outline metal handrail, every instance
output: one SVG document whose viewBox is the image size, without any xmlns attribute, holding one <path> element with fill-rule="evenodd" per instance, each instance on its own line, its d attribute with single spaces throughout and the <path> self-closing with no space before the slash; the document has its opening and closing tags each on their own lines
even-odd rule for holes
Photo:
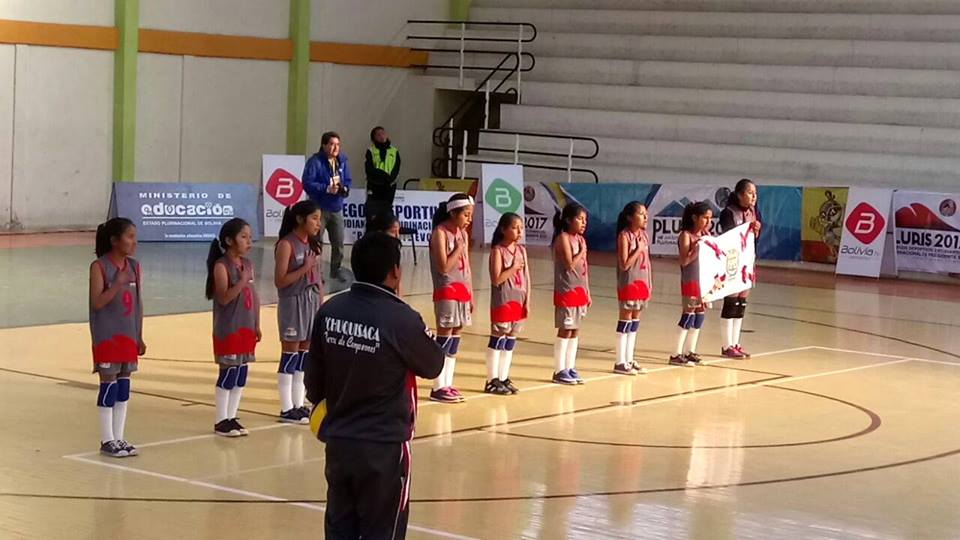
<svg viewBox="0 0 960 540">
<path fill-rule="evenodd" d="M 486 26 L 515 27 L 528 28 L 532 29 L 533 33 L 529 38 L 520 38 L 522 42 L 529 43 L 535 40 L 538 34 L 538 29 L 533 23 L 525 22 L 506 22 L 484 21 L 454 20 L 420 20 L 416 19 L 407 21 L 408 24 L 425 24 L 475 26 Z M 515 43 L 517 40 L 510 38 L 465 38 L 466 41 L 489 42 L 506 42 Z M 460 38 L 444 36 L 440 37 L 428 36 L 408 36 L 409 39 L 461 40 Z"/>
<path fill-rule="evenodd" d="M 591 169 L 581 168 L 573 168 L 569 169 L 565 167 L 536 164 L 530 164 L 524 163 L 522 167 L 531 169 L 552 170 L 568 172 L 575 172 L 588 174 L 593 177 L 593 182 L 599 185 L 599 178 L 596 172 Z M 487 159 L 468 158 L 460 160 L 463 163 L 476 163 L 511 164 L 515 164 L 510 161 L 502 161 Z M 444 158 L 434 158 L 434 167 L 443 164 Z"/>
</svg>

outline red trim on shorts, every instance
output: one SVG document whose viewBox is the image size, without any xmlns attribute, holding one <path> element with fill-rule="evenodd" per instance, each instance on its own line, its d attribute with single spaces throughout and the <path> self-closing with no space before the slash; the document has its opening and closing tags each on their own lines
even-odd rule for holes
<svg viewBox="0 0 960 540">
<path fill-rule="evenodd" d="M 642 280 L 637 280 L 619 289 L 618 290 L 618 300 L 622 302 L 629 301 L 647 301 L 651 296 L 650 290 L 646 282 Z"/>
<path fill-rule="evenodd" d="M 470 289 L 465 283 L 455 282 L 448 286 L 433 290 L 433 301 L 451 300 L 463 303 L 467 303 L 472 301 L 472 295 Z"/>
<path fill-rule="evenodd" d="M 95 363 L 136 363 L 138 359 L 139 348 L 137 342 L 127 336 L 121 335 L 115 335 L 108 340 L 93 345 L 93 359 Z"/>
<path fill-rule="evenodd" d="M 528 315 L 526 307 L 515 301 L 511 301 L 501 306 L 491 309 L 491 321 L 494 323 L 515 323 L 526 319 Z"/>
<path fill-rule="evenodd" d="M 554 306 L 559 307 L 572 308 L 585 307 L 590 304 L 590 296 L 586 289 L 582 287 L 577 287 L 570 291 L 564 292 L 554 291 Z"/>
<path fill-rule="evenodd" d="M 692 297 L 701 298 L 702 296 L 699 282 L 694 281 L 692 282 L 681 282 L 681 292 L 682 296 L 687 297 Z"/>
<path fill-rule="evenodd" d="M 214 354 L 217 356 L 224 356 L 240 354 L 254 354 L 257 343 L 255 329 L 249 328 L 241 328 L 220 340 L 214 335 L 213 342 Z"/>
</svg>

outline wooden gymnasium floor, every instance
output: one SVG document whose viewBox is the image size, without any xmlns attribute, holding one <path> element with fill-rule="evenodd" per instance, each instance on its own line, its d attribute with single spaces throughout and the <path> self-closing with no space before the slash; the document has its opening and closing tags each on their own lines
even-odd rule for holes
<svg viewBox="0 0 960 540">
<path fill-rule="evenodd" d="M 465 405 L 440 405 L 423 400 L 429 385 L 423 381 L 414 459 L 410 538 L 818 538 L 960 538 L 960 337 L 957 286 L 843 279 L 795 271 L 764 269 L 747 313 L 745 343 L 755 357 L 731 362 L 719 358 L 717 310 L 710 312 L 700 345 L 708 364 L 694 369 L 667 366 L 678 316 L 678 274 L 673 260 L 656 261 L 655 300 L 642 322 L 638 354 L 651 373 L 636 377 L 611 375 L 615 306 L 611 257 L 595 256 L 592 271 L 594 303 L 582 334 L 579 364 L 588 384 L 573 388 L 550 385 L 552 346 L 551 267 L 545 251 L 535 252 L 533 315 L 518 347 L 513 378 L 523 390 L 514 398 L 482 395 L 488 284 L 482 252 L 473 253 L 479 314 L 461 349 L 456 382 L 468 397 Z M 169 311 L 144 321 L 148 353 L 135 377 L 126 438 L 140 445 L 141 456 L 120 460 L 98 457 L 94 377 L 91 372 L 84 283 L 91 241 L 81 238 L 64 242 L 23 242 L 0 250 L 2 328 L 0 343 L 0 538 L 138 538 L 321 538 L 324 503 L 323 448 L 304 427 L 276 424 L 275 370 L 279 351 L 273 306 L 263 307 L 263 340 L 242 405 L 242 418 L 253 433 L 238 441 L 212 436 L 214 366 L 210 360 L 209 315 L 201 298 L 203 246 L 142 246 L 149 312 Z M 422 313 L 430 315 L 429 273 L 422 252 L 420 266 L 405 265 L 404 296 Z M 263 296 L 270 298 L 268 247 L 261 246 Z M 50 256 L 68 266 L 50 270 Z"/>
</svg>

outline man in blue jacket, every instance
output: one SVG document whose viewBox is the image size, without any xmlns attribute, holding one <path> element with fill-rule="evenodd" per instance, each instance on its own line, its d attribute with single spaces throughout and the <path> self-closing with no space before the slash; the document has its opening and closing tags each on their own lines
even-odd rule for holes
<svg viewBox="0 0 960 540">
<path fill-rule="evenodd" d="M 321 138 L 321 149 L 307 160 L 302 176 L 304 189 L 308 195 L 319 207 L 322 213 L 320 237 L 326 229 L 331 245 L 331 260 L 330 265 L 331 279 L 346 280 L 341 268 L 344 240 L 343 201 L 349 194 L 352 182 L 347 156 L 340 151 L 340 135 L 331 131 L 323 134 Z"/>
<path fill-rule="evenodd" d="M 328 540 L 401 539 L 405 537 L 409 510 L 411 449 L 417 406 L 416 377 L 430 379 L 438 376 L 444 364 L 444 353 L 417 312 L 396 295 L 401 279 L 399 240 L 382 232 L 368 233 L 353 245 L 351 261 L 356 280 L 349 289 L 328 299 L 317 313 L 305 371 L 307 396 L 312 403 L 325 403 L 326 413 L 319 426 L 318 438 L 325 443 L 327 491 L 325 533 Z"/>
</svg>

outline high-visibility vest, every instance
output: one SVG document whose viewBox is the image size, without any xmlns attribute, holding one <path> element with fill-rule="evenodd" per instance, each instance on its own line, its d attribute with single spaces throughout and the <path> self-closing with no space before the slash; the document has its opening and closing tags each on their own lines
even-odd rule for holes
<svg viewBox="0 0 960 540">
<path fill-rule="evenodd" d="M 398 152 L 396 148 L 392 146 L 388 147 L 385 160 L 381 160 L 381 156 L 380 149 L 375 146 L 371 146 L 369 150 L 370 150 L 374 167 L 388 174 L 391 174 L 397 161 Z"/>
</svg>

